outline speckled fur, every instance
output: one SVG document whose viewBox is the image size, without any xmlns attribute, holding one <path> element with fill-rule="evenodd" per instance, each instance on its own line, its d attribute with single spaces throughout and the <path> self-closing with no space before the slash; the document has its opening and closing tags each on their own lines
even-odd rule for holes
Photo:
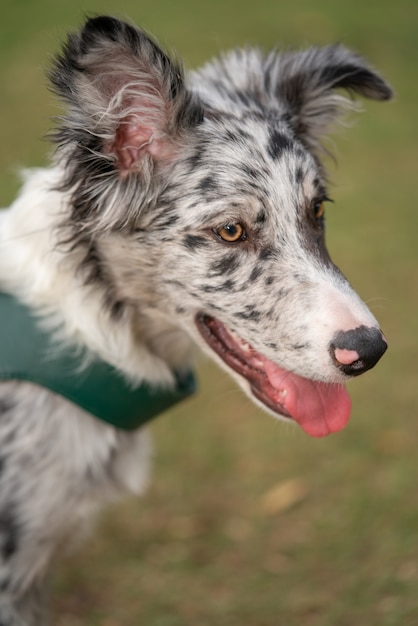
<svg viewBox="0 0 418 626">
<path fill-rule="evenodd" d="M 237 50 L 184 77 L 181 66 L 173 61 L 141 30 L 110 18 L 90 19 L 80 34 L 72 35 L 49 73 L 54 88 L 67 106 L 53 138 L 58 148 L 51 168 L 28 172 L 23 189 L 14 204 L 0 215 L 0 285 L 37 311 L 61 341 L 78 345 L 88 357 L 105 359 L 135 384 L 143 380 L 165 387 L 173 383 L 173 369 L 189 368 L 195 342 L 219 361 L 197 332 L 194 317 L 200 310 L 215 317 L 268 358 L 304 377 L 332 382 L 345 379 L 329 358 L 329 340 L 336 331 L 378 324 L 326 254 L 323 219 L 315 219 L 314 206 L 328 197 L 319 141 L 342 109 L 352 108 L 352 102 L 333 90 L 340 87 L 375 99 L 388 100 L 391 88 L 359 57 L 340 46 L 310 49 L 302 54 Z M 69 534 L 79 535 L 78 525 L 98 506 L 124 492 L 141 493 L 146 481 L 150 451 L 145 431 L 128 434 L 101 423 L 52 393 L 23 382 L 0 384 L 0 625 L 5 626 L 33 626 L 45 623 L 40 604 L 42 581 L 50 559 Z M 220 227 L 236 223 L 245 224 L 246 238 L 235 244 L 227 244 L 216 235 Z M 227 368 L 247 392 L 248 383 Z"/>
</svg>

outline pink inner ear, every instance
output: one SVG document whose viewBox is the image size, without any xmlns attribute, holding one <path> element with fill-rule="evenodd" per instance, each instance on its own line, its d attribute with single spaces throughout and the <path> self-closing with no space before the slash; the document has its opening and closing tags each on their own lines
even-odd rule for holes
<svg viewBox="0 0 418 626">
<path fill-rule="evenodd" d="M 150 155 L 155 162 L 167 161 L 171 159 L 175 153 L 174 143 L 168 136 L 153 128 L 152 123 L 148 123 L 146 119 L 143 124 L 134 113 L 126 117 L 116 130 L 115 139 L 109 148 L 109 152 L 116 156 L 120 172 L 122 176 L 126 176 L 130 173 L 141 170 L 141 162 L 145 155 Z"/>
<path fill-rule="evenodd" d="M 150 147 L 153 141 L 153 133 L 152 129 L 135 121 L 133 116 L 129 116 L 124 122 L 120 124 L 116 131 L 114 143 L 110 146 L 109 151 L 116 156 L 119 168 L 122 174 L 126 175 L 131 172 L 140 169 L 140 162 L 144 154 L 150 153 Z"/>
</svg>

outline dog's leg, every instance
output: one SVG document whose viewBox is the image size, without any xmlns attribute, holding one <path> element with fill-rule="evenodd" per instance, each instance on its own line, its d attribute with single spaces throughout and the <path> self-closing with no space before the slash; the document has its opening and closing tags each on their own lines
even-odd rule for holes
<svg viewBox="0 0 418 626">
<path fill-rule="evenodd" d="M 52 557 L 67 545 L 69 537 L 76 540 L 81 537 L 80 526 L 104 503 L 120 495 L 121 491 L 138 493 L 143 489 L 146 478 L 149 453 L 146 432 L 124 433 L 102 423 L 81 411 L 63 399 L 28 383 L 0 383 L 0 626 L 40 626 L 45 624 L 40 604 L 44 577 Z"/>
</svg>

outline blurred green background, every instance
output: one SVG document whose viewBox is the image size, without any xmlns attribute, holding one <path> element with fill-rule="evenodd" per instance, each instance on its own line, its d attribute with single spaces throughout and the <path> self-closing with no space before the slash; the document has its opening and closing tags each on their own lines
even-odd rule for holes
<svg viewBox="0 0 418 626">
<path fill-rule="evenodd" d="M 183 56 L 187 67 L 194 67 L 222 49 L 245 44 L 292 47 L 340 41 L 362 53 L 393 84 L 398 96 L 392 104 L 364 103 L 365 113 L 335 138 L 336 165 L 331 163 L 332 195 L 336 203 L 328 212 L 328 242 L 332 255 L 381 322 L 391 348 L 376 369 L 350 384 L 354 410 L 347 430 L 323 440 L 312 440 L 295 428 L 278 423 L 255 408 L 228 378 L 207 362 L 200 366 L 200 392 L 191 400 L 157 420 L 153 427 L 155 442 L 154 477 L 146 497 L 121 503 L 101 516 L 97 532 L 79 550 L 57 565 L 52 581 L 53 626 L 137 626 L 246 625 L 257 626 L 412 626 L 418 624 L 418 402 L 417 187 L 418 3 L 414 0 L 329 0 L 259 1 L 215 0 L 208 2 L 181 0 L 106 1 L 84 0 L 2 0 L 0 27 L 0 201 L 6 206 L 18 189 L 16 172 L 20 167 L 45 164 L 49 148 L 43 137 L 56 110 L 44 78 L 44 67 L 68 30 L 76 27 L 86 14 L 107 12 L 128 17 L 155 33 L 160 41 Z"/>
</svg>

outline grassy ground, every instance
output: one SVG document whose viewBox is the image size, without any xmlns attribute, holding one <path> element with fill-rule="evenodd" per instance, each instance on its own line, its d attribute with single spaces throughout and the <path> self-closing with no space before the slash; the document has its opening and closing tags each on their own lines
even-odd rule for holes
<svg viewBox="0 0 418 626">
<path fill-rule="evenodd" d="M 85 13 L 109 12 L 131 16 L 181 53 L 192 67 L 223 48 L 249 43 L 294 46 L 339 40 L 357 49 L 378 66 L 395 87 L 398 100 L 388 105 L 365 103 L 366 111 L 353 128 L 336 137 L 338 166 L 332 167 L 334 207 L 329 212 L 328 242 L 333 255 L 380 320 L 390 342 L 390 351 L 377 368 L 350 386 L 355 408 L 347 430 L 326 440 L 314 440 L 259 413 L 227 379 L 208 363 L 201 366 L 201 390 L 196 397 L 155 422 L 155 476 L 148 494 L 139 501 L 128 501 L 105 514 L 93 539 L 57 569 L 51 586 L 55 626 L 135 626 L 248 625 L 255 626 L 412 626 L 418 624 L 418 497 L 418 461 L 416 451 L 418 436 L 417 361 L 418 348 L 417 241 L 418 218 L 416 200 L 418 126 L 416 122 L 418 47 L 417 37 L 418 5 L 415 0 L 280 1 L 276 0 L 190 2 L 186 0 L 99 1 L 89 0 L 3 0 L 0 27 L 0 199 L 5 205 L 17 190 L 14 168 L 44 163 L 48 148 L 41 139 L 55 110 L 43 78 L 43 66 L 65 32 L 79 23 Z"/>
</svg>

